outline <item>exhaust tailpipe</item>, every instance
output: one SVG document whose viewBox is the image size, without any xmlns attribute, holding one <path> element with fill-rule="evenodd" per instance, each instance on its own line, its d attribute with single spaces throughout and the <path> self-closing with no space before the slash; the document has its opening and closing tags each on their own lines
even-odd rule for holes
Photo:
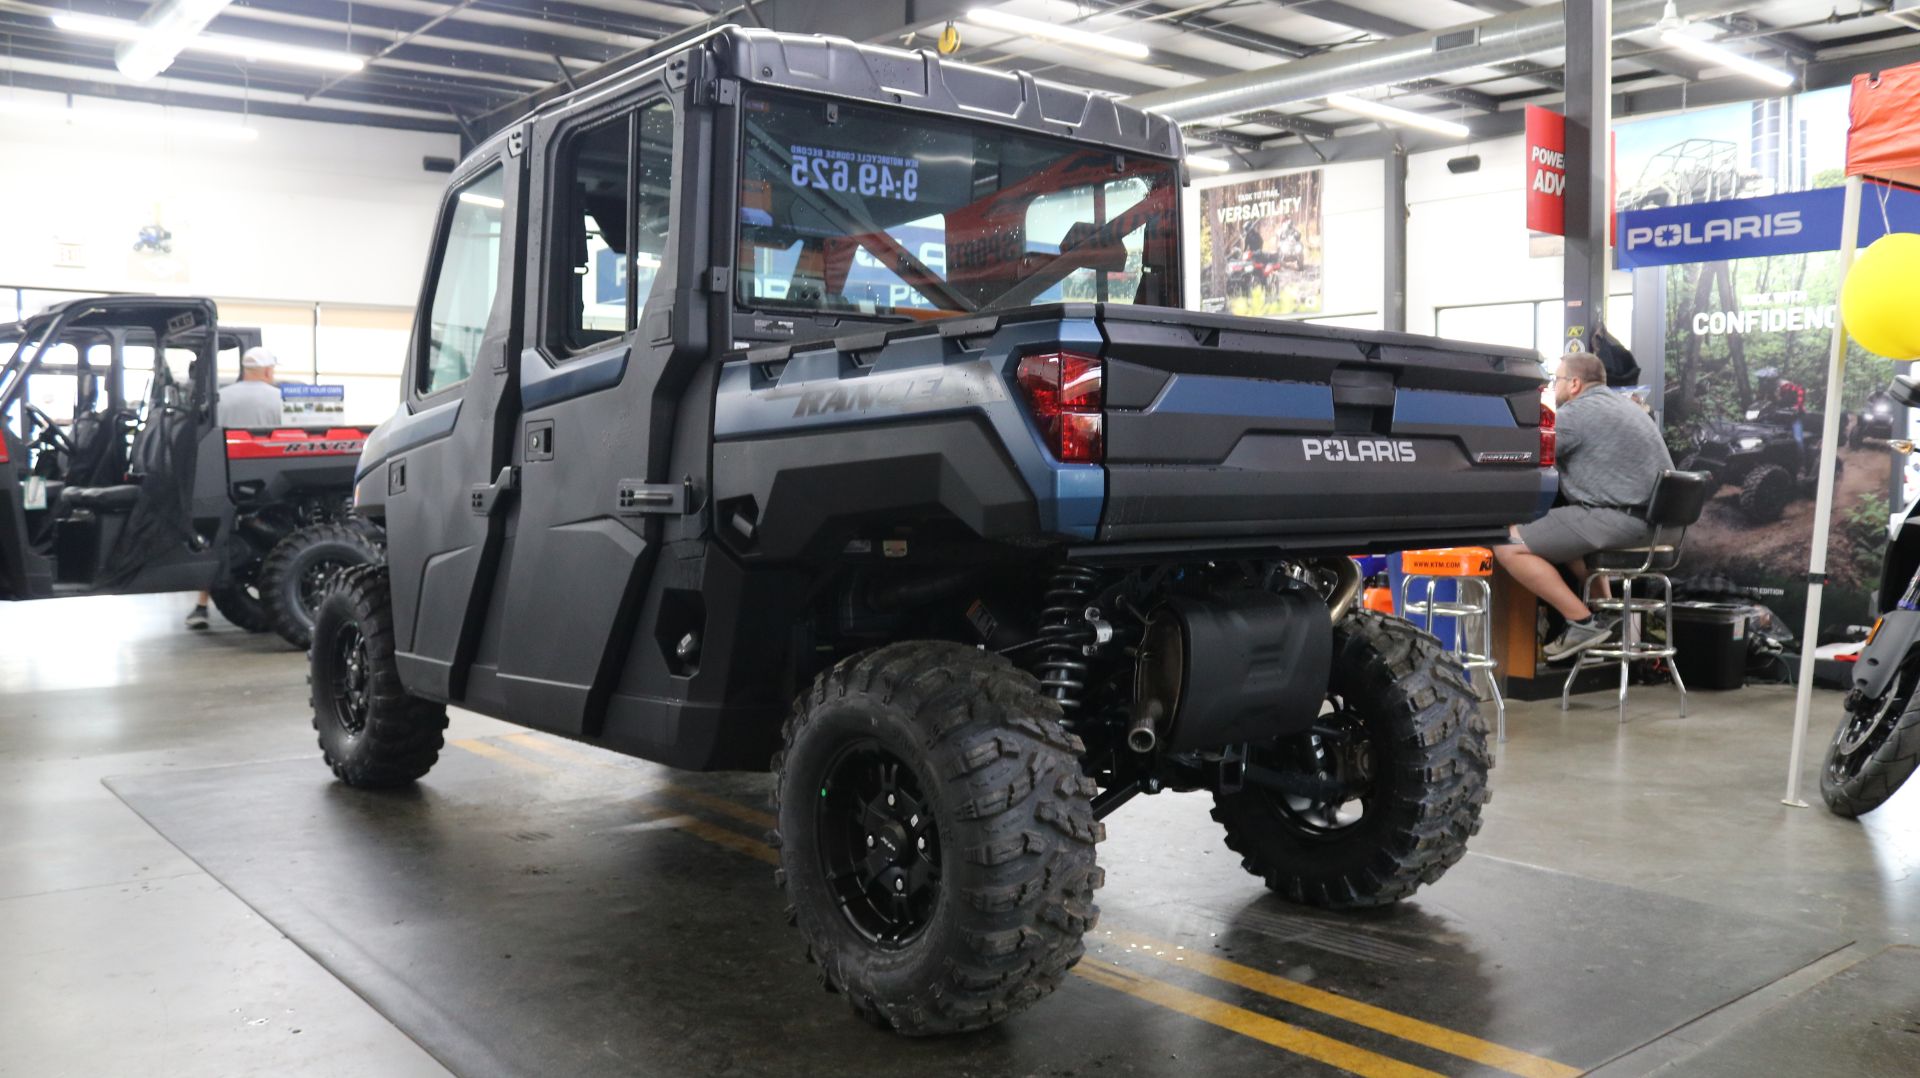
<svg viewBox="0 0 1920 1078">
<path fill-rule="evenodd" d="M 1130 724 L 1126 736 L 1126 743 L 1131 751 L 1141 754 L 1151 753 L 1157 746 L 1159 741 L 1158 726 L 1163 714 L 1163 705 L 1157 700 L 1148 700 L 1136 704 L 1135 715 Z"/>
</svg>

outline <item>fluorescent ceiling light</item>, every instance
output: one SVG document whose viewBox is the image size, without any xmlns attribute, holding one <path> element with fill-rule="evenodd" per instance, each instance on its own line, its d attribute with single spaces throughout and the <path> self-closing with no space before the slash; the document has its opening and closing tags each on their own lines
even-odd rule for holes
<svg viewBox="0 0 1920 1078">
<path fill-rule="evenodd" d="M 972 8 L 965 14 L 966 21 L 986 28 L 1030 36 L 1057 43 L 1082 47 L 1129 59 L 1144 60 L 1150 56 L 1150 50 L 1142 44 L 1102 34 L 1010 14 L 991 8 Z"/>
<path fill-rule="evenodd" d="M 1790 87 L 1795 81 L 1795 76 L 1789 72 L 1774 68 L 1713 42 L 1693 36 L 1679 29 L 1665 29 L 1660 34 L 1661 41 L 1670 47 L 1708 63 L 1720 66 L 1745 76 L 1779 88 Z"/>
<path fill-rule="evenodd" d="M 137 81 L 148 80 L 170 67 L 186 44 L 201 33 L 228 4 L 230 0 L 158 0 L 141 17 L 139 22 L 140 36 L 124 42 L 115 49 L 115 64 L 122 74 Z"/>
<path fill-rule="evenodd" d="M 0 113 L 49 123 L 133 133 L 174 134 L 238 141 L 252 141 L 258 138 L 258 130 L 243 124 L 194 119 L 165 113 L 136 112 L 88 108 L 82 109 L 0 98 Z"/>
<path fill-rule="evenodd" d="M 185 51 L 232 56 L 251 62 L 273 63 L 345 72 L 355 72 L 364 69 L 365 61 L 355 54 L 296 46 L 237 36 L 201 34 L 187 40 L 181 48 Z M 136 22 L 79 14 L 62 13 L 52 16 L 53 24 L 69 32 L 125 42 L 142 42 L 151 32 Z M 129 77 L 141 78 L 128 71 Z"/>
<path fill-rule="evenodd" d="M 462 202 L 492 209 L 504 209 L 504 200 L 498 197 L 484 195 L 474 192 L 461 192 L 457 199 Z"/>
<path fill-rule="evenodd" d="M 1226 159 L 1209 156 L 1192 155 L 1185 158 L 1189 167 L 1210 172 L 1222 172 L 1229 171 L 1232 167 L 1232 163 Z"/>
<path fill-rule="evenodd" d="M 1330 94 L 1323 99 L 1333 108 L 1374 119 L 1384 124 L 1414 128 L 1453 138 L 1467 138 L 1472 134 L 1466 125 L 1433 117 L 1410 110 L 1344 94 Z"/>
</svg>

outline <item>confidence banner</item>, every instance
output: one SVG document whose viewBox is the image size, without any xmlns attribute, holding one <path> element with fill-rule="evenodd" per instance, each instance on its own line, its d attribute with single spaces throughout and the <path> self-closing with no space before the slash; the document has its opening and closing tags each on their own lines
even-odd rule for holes
<svg viewBox="0 0 1920 1078">
<path fill-rule="evenodd" d="M 1200 306 L 1204 311 L 1256 316 L 1284 317 L 1321 312 L 1323 299 L 1321 171 L 1315 170 L 1208 188 L 1200 190 Z"/>
</svg>

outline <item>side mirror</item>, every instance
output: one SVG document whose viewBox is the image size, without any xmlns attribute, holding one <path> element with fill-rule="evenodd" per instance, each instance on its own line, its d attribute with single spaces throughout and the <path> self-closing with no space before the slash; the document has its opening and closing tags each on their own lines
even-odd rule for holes
<svg viewBox="0 0 1920 1078">
<path fill-rule="evenodd" d="M 1889 395 L 1899 404 L 1907 408 L 1920 407 L 1920 380 L 1906 374 L 1894 377 L 1888 388 Z"/>
<path fill-rule="evenodd" d="M 1122 273 L 1127 269 L 1128 253 L 1123 243 L 1117 240 L 1103 244 L 1096 243 L 1100 230 L 1088 222 L 1079 222 L 1070 227 L 1061 244 L 1062 257 L 1068 259 L 1072 265 L 1082 268 L 1090 268 L 1103 272 Z"/>
</svg>

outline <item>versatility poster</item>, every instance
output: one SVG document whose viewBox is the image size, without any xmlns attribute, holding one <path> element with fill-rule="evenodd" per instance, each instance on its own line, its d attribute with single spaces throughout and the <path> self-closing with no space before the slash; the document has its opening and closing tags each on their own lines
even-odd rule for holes
<svg viewBox="0 0 1920 1078">
<path fill-rule="evenodd" d="M 1321 312 L 1323 303 L 1322 172 L 1318 169 L 1247 182 L 1206 188 L 1200 191 L 1200 303 L 1202 311 L 1282 318 Z"/>
</svg>

